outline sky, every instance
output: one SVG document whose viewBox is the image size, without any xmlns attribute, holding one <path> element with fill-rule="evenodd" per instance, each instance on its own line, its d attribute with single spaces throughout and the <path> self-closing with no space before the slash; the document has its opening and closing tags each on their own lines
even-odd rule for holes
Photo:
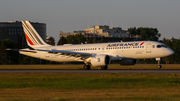
<svg viewBox="0 0 180 101">
<path fill-rule="evenodd" d="M 47 32 L 47 36 L 51 36 L 54 37 L 56 42 L 59 40 L 59 31 L 65 32 L 69 32 L 86 29 L 92 26 L 101 25 L 107 25 L 111 27 L 122 27 L 123 29 L 127 29 L 131 27 L 148 27 L 157 28 L 162 35 L 160 39 L 166 38 L 170 39 L 173 37 L 179 39 L 180 37 L 180 0 L 0 0 L 0 22 L 14 21 L 21 20 L 28 20 L 33 22 L 46 23 L 47 27 L 46 26 Z"/>
</svg>

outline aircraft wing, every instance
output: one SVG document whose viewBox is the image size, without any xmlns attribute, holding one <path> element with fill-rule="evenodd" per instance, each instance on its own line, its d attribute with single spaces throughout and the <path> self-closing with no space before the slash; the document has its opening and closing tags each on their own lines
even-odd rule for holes
<svg viewBox="0 0 180 101">
<path fill-rule="evenodd" d="M 114 53 L 84 53 L 80 52 L 68 51 L 54 50 L 45 50 L 37 49 L 37 51 L 43 51 L 54 54 L 61 55 L 69 56 L 73 56 L 80 59 L 86 59 L 91 57 L 95 55 L 96 54 L 104 54 L 108 55 L 113 58 L 124 59 L 125 57 L 121 55 Z"/>
<path fill-rule="evenodd" d="M 38 51 L 42 51 L 47 52 L 53 54 L 62 55 L 69 56 L 80 57 L 84 58 L 85 57 L 89 57 L 93 55 L 90 53 L 74 52 L 72 51 L 68 51 L 54 50 L 49 50 L 35 49 Z"/>
<path fill-rule="evenodd" d="M 28 49 L 5 49 L 7 50 L 11 50 L 15 51 L 24 52 L 37 53 L 39 51 L 43 52 L 47 52 L 51 54 L 54 54 L 58 56 L 59 55 L 63 55 L 67 57 L 74 57 L 78 59 L 85 60 L 83 59 L 87 59 L 95 55 L 96 54 L 103 54 L 101 53 L 87 53 L 79 52 L 69 51 L 55 50 L 50 50 L 36 49 L 32 50 Z M 124 56 L 118 54 L 112 53 L 102 53 L 110 56 L 112 57 L 113 60 L 113 58 L 124 59 Z"/>
</svg>

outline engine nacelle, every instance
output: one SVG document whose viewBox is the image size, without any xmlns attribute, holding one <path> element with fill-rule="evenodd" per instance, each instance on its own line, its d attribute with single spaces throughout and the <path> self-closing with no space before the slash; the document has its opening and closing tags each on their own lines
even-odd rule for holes
<svg viewBox="0 0 180 101">
<path fill-rule="evenodd" d="M 91 62 L 91 63 L 94 67 L 103 66 L 109 65 L 111 60 L 110 61 L 110 56 L 106 55 L 105 55 L 101 54 L 103 55 L 98 55 L 94 57 L 92 57 Z"/>
<path fill-rule="evenodd" d="M 137 61 L 139 60 L 133 59 L 124 59 L 126 60 L 121 60 L 119 61 L 120 65 L 133 65 L 137 64 Z"/>
</svg>

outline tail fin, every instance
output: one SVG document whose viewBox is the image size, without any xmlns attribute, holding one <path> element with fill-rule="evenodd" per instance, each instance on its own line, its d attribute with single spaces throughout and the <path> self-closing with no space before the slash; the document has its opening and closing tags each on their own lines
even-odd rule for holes
<svg viewBox="0 0 180 101">
<path fill-rule="evenodd" d="M 22 23 L 23 28 L 26 39 L 28 46 L 32 47 L 41 46 L 47 45 L 50 46 L 48 44 L 43 41 L 43 39 L 42 39 L 34 28 L 29 21 L 21 21 Z"/>
</svg>

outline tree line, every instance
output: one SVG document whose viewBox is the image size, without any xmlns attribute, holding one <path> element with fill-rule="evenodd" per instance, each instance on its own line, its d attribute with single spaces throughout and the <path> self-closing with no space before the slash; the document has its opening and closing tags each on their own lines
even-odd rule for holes
<svg viewBox="0 0 180 101">
<path fill-rule="evenodd" d="M 159 39 L 161 35 L 156 28 L 142 28 L 144 27 L 137 28 L 133 27 L 135 28 L 129 28 L 128 30 L 131 36 L 141 35 L 141 40 L 149 40 L 162 42 L 174 51 L 174 55 L 168 57 L 162 58 L 162 62 L 160 63 L 171 64 L 176 64 L 180 63 L 180 43 L 180 39 L 176 39 L 172 37 L 173 38 L 169 39 L 164 38 L 163 40 L 159 40 Z M 60 64 L 56 62 L 55 62 L 38 59 L 32 57 L 21 55 L 20 55 L 18 51 L 6 51 L 7 48 L 16 49 L 14 48 L 21 47 L 11 41 L 12 40 L 7 39 L 0 41 L 0 64 Z M 97 42 L 96 38 L 91 38 L 87 39 L 85 36 L 80 33 L 75 35 L 70 35 L 67 37 L 60 37 L 62 38 L 58 41 L 57 45 L 70 44 L 93 43 L 97 43 Z M 143 59 L 138 62 L 139 63 L 148 63 L 146 64 L 153 63 L 158 63 L 154 60 L 156 59 L 149 59 L 143 60 Z M 107 40 L 105 37 L 101 37 L 99 43 L 103 43 L 108 41 Z M 54 45 L 54 41 L 53 43 L 48 43 Z M 124 40 L 125 42 L 125 39 Z"/>
<path fill-rule="evenodd" d="M 97 43 L 98 41 L 97 42 L 96 37 L 92 38 L 88 38 L 88 39 L 83 35 L 80 33 L 75 35 L 70 35 L 66 37 L 66 38 L 62 36 L 60 40 L 58 41 L 57 45 L 70 44 L 81 44 L 84 43 L 82 44 L 86 43 L 88 44 L 89 43 Z M 103 43 L 107 42 L 107 39 L 103 36 L 102 36 L 99 42 L 99 43 Z"/>
<path fill-rule="evenodd" d="M 146 40 L 159 41 L 159 39 L 161 36 L 161 35 L 158 30 L 157 28 L 153 28 L 143 27 L 138 28 L 134 27 L 135 28 L 129 28 L 128 31 L 130 34 L 130 36 L 134 36 L 139 35 L 141 36 L 141 40 Z"/>
</svg>

